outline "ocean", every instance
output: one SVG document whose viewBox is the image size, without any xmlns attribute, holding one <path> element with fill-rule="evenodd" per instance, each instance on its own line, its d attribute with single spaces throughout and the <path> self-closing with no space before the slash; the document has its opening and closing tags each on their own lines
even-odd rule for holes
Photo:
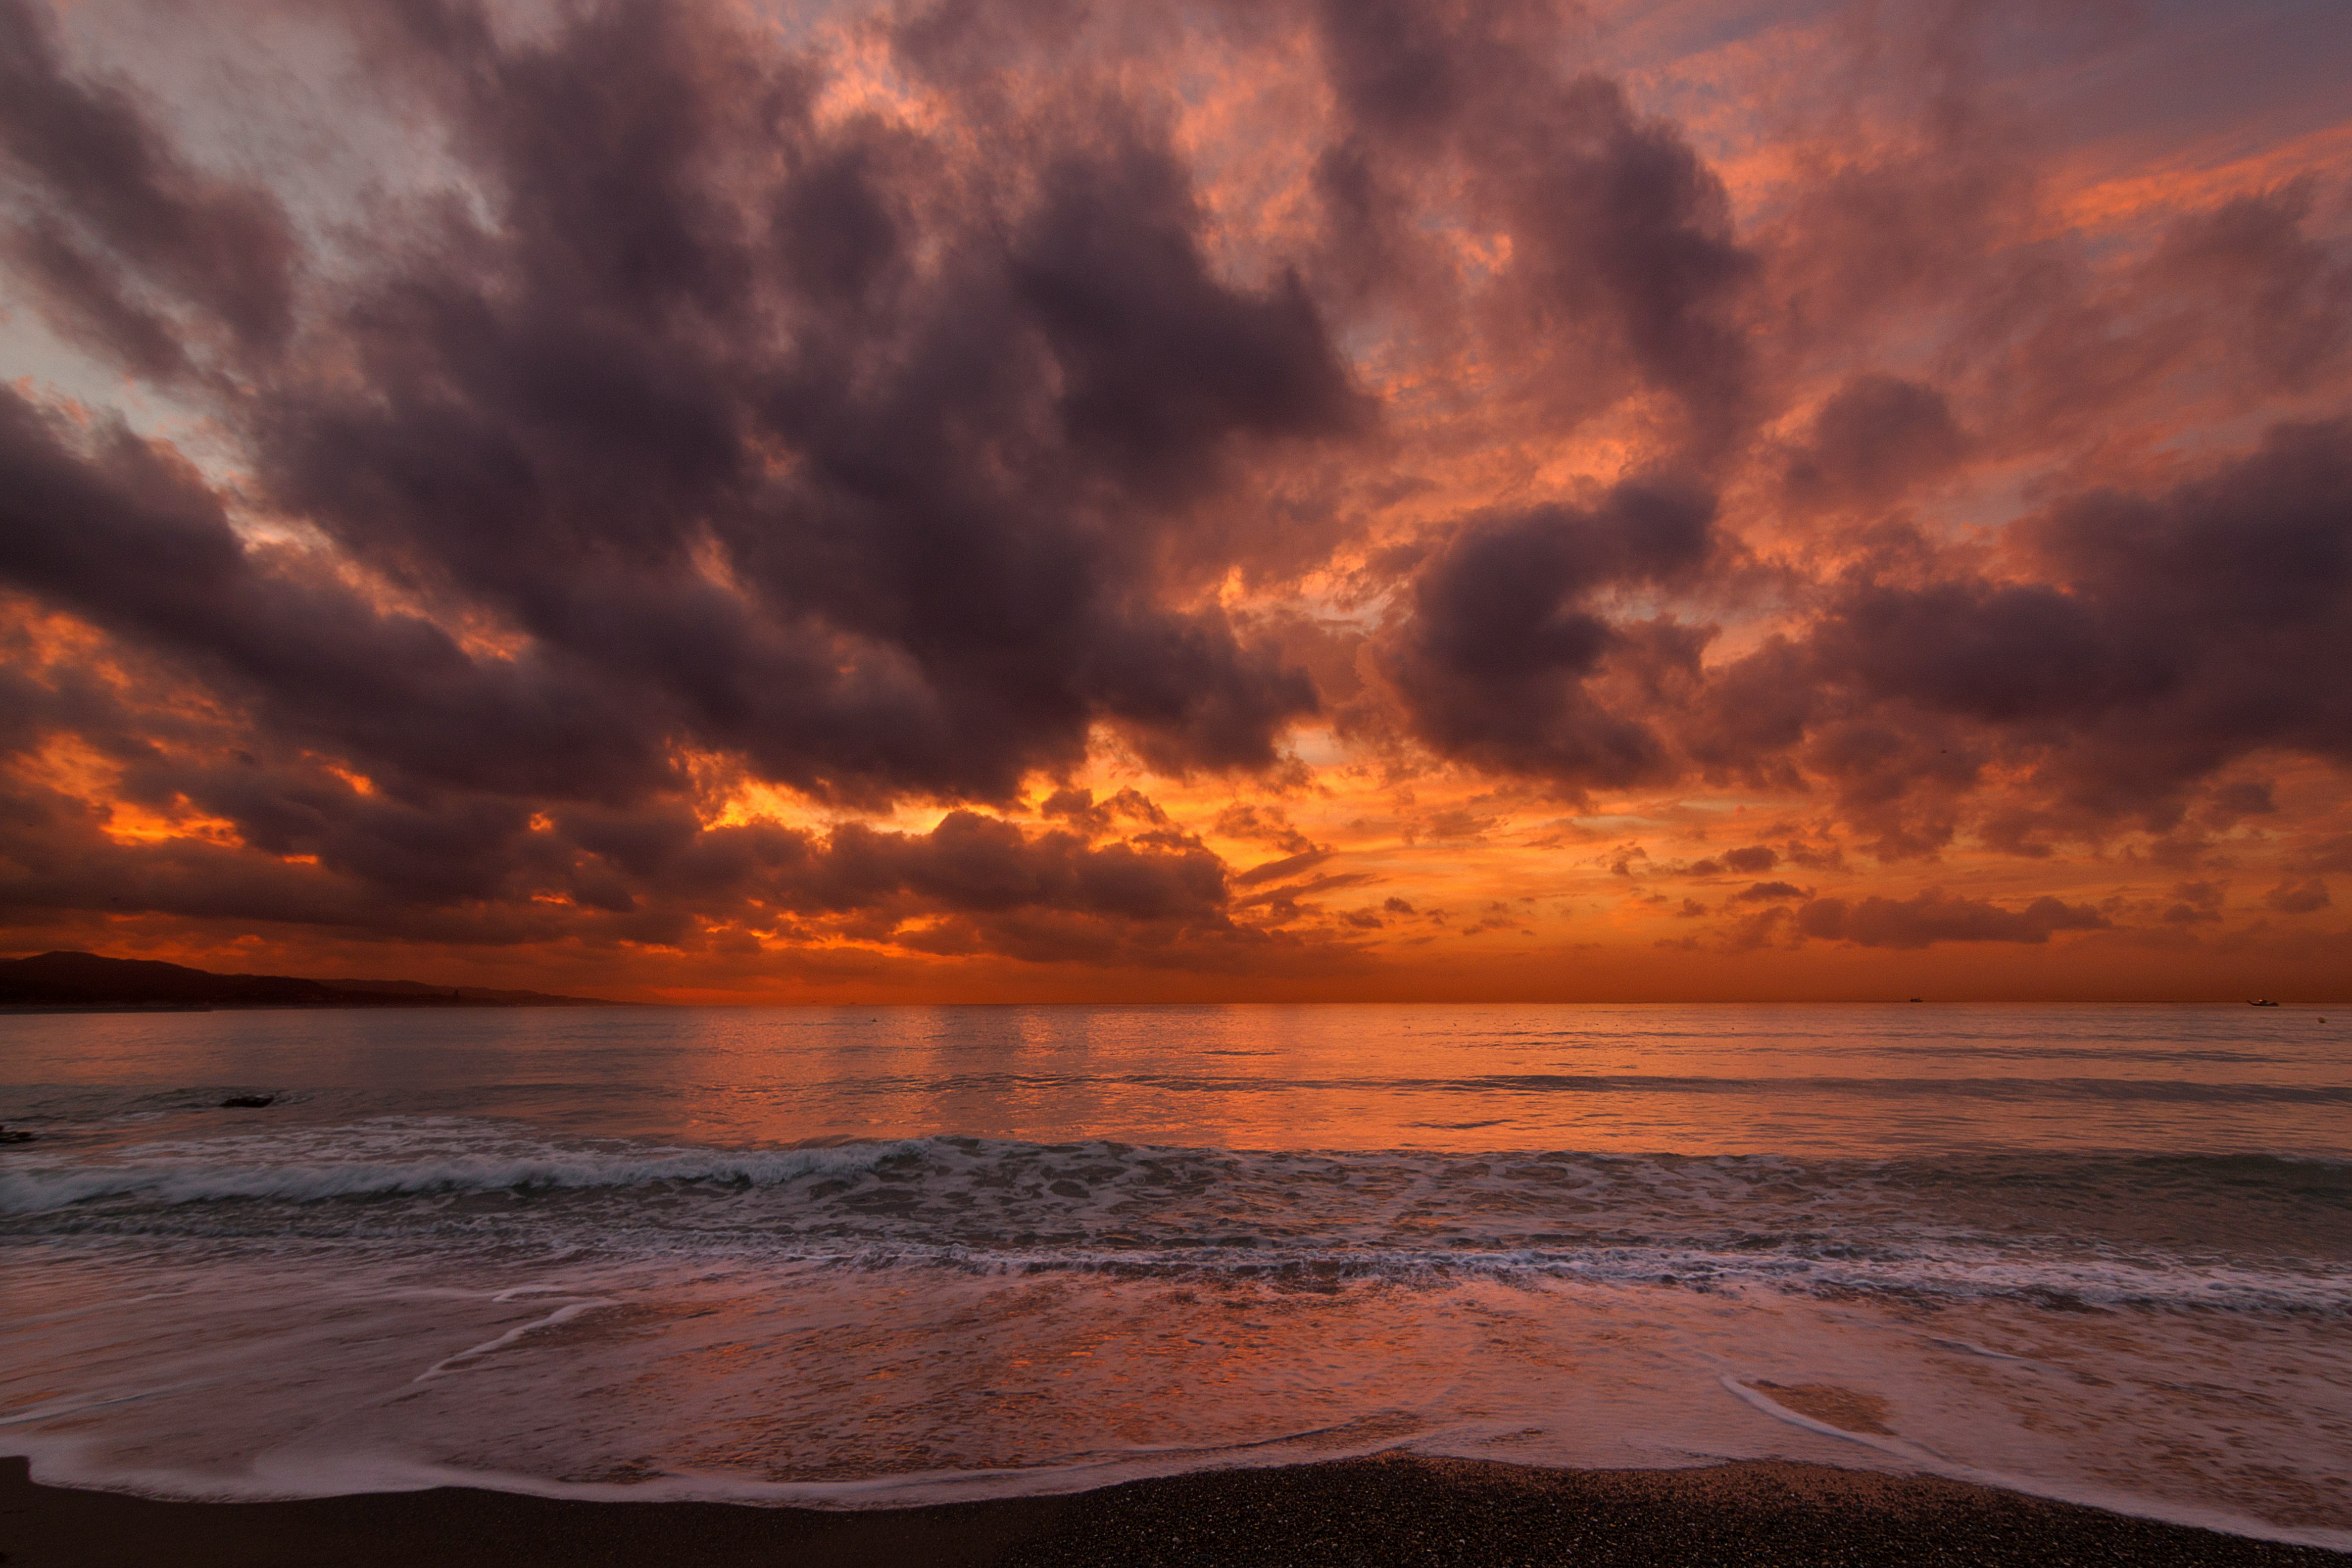
<svg viewBox="0 0 2352 1568">
<path fill-rule="evenodd" d="M 2284 1540 L 2352 1548 L 2352 1026 L 2308 1008 L 1891 1005 L 242 1011 L 0 1016 L 0 1121 L 36 1139 L 0 1149 L 0 1452 L 32 1455 L 38 1480 L 195 1498 L 294 1497 L 459 1483 L 587 1498 L 702 1498 L 856 1508 L 1071 1489 L 1209 1467 L 1277 1464 L 1399 1448 L 1538 1465 L 1675 1467 L 1758 1457 L 1926 1472 Z"/>
</svg>

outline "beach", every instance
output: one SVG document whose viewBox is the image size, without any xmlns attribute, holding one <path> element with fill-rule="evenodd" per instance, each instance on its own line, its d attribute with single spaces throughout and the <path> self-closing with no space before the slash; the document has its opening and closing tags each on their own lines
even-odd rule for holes
<svg viewBox="0 0 2352 1568">
<path fill-rule="evenodd" d="M 820 1510 L 702 1503 L 590 1502 L 462 1489 L 265 1502 L 169 1501 L 29 1484 L 24 1459 L 0 1460 L 0 1548 L 11 1568 L 228 1568 L 337 1564 L 343 1568 L 492 1568 L 791 1563 L 796 1568 L 979 1568 L 1107 1564 L 1579 1564 L 1601 1568 L 1895 1565 L 2159 1568 L 2320 1568 L 2352 1557 L 2315 1548 L 2244 1539 L 1921 1476 L 1902 1477 L 1780 1462 L 1660 1471 L 1569 1471 L 1387 1455 L 1328 1464 L 1196 1473 L 1066 1495 L 876 1510 Z"/>
<path fill-rule="evenodd" d="M 2341 1049 L 2289 1010 L 2221 1009 L 960 1009 L 753 1014 L 680 1009 L 420 1010 L 18 1019 L 7 1064 L 6 1120 L 34 1135 L 0 1152 L 0 1446 L 53 1487 L 32 1516 L 81 1521 L 58 1539 L 160 1539 L 241 1562 L 263 1541 L 352 1536 L 309 1561 L 449 1561 L 447 1541 L 639 1541 L 613 1561 L 671 1562 L 703 1534 L 869 1562 L 946 1531 L 973 1562 L 1230 1557 L 1384 1561 L 1413 1541 L 1507 1561 L 1605 1550 L 1783 1562 L 1790 1541 L 1880 1541 L 1853 1562 L 1907 1561 L 1951 1541 L 2082 1539 L 2081 1561 L 2158 1561 L 2152 1545 L 2221 1539 L 2352 1549 L 2352 1172 Z"/>
</svg>

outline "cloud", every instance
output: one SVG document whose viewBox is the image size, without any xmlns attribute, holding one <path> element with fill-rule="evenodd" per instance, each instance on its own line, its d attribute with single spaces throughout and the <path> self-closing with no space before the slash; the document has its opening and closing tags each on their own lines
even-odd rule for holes
<svg viewBox="0 0 2352 1568">
<path fill-rule="evenodd" d="M 1223 837 L 1265 844 L 1294 856 L 1307 854 L 1317 848 L 1315 843 L 1291 823 L 1286 812 L 1280 807 L 1250 803 L 1237 803 L 1218 813 L 1214 830 Z"/>
<path fill-rule="evenodd" d="M 583 808 L 559 820 L 527 825 L 485 803 L 470 824 L 451 811 L 354 813 L 362 821 L 322 819 L 289 842 L 318 852 L 299 865 L 190 839 L 124 844 L 67 815 L 27 822 L 21 799 L 0 842 L 0 900 L 21 918 L 38 910 L 135 907 L 179 915 L 362 929 L 426 940 L 504 943 L 546 940 L 560 932 L 694 949 L 707 945 L 712 929 L 755 932 L 784 945 L 896 942 L 932 952 L 995 952 L 1031 962 L 1135 963 L 1248 970 L 1317 951 L 1235 921 L 1226 866 L 1200 846 L 1145 838 L 1097 846 L 1068 831 L 1025 833 L 1011 822 L 967 811 L 951 812 L 928 833 L 885 832 L 852 823 L 822 834 L 766 824 L 703 828 L 688 816 Z"/>
<path fill-rule="evenodd" d="M 2106 929 L 2111 922 L 2095 909 L 2043 896 L 2015 910 L 1989 901 L 1949 897 L 1937 889 L 1900 900 L 1874 895 L 1852 902 L 1833 898 L 1813 899 L 1796 910 L 1797 925 L 1805 936 L 1847 942 L 1861 947 L 1917 949 L 1940 942 L 2044 943 L 2056 931 Z"/>
<path fill-rule="evenodd" d="M 1311 849 L 1265 862 L 1234 876 L 1236 886 L 1250 887 L 1303 873 L 1328 860 L 1332 857 L 1328 850 Z"/>
<path fill-rule="evenodd" d="M 971 915 L 1041 907 L 1129 921 L 1220 921 L 1224 892 L 1224 868 L 1206 850 L 1117 844 L 1091 848 L 1074 835 L 1054 832 L 1026 837 L 1013 825 L 967 811 L 951 812 L 928 835 L 888 834 L 853 824 L 834 830 L 818 851 L 813 839 L 802 839 L 803 852 L 784 861 L 766 894 L 785 908 L 840 910 L 867 907 L 879 899 L 905 894 L 924 905 Z"/>
<path fill-rule="evenodd" d="M 1475 521 L 1416 574 L 1410 625 L 1389 652 L 1387 668 L 1415 733 L 1436 752 L 1494 771 L 1544 778 L 1570 789 L 1640 782 L 1669 772 L 1668 752 L 1639 698 L 1668 670 L 1695 671 L 1701 639 L 1663 616 L 1644 622 L 1612 620 L 1597 601 L 1607 589 L 1664 584 L 1696 569 L 1712 548 L 1713 504 L 1699 495 L 1625 483 L 1591 508 L 1551 507 Z"/>
<path fill-rule="evenodd" d="M 232 361 L 239 353 L 268 356 L 290 329 L 298 246 L 282 207 L 267 193 L 210 177 L 188 164 L 120 87 L 70 79 L 64 71 L 55 26 L 46 11 L 22 0 L 0 5 L 0 159 L 14 166 L 26 198 L 4 233 L 6 256 L 17 276 L 32 284 L 62 330 L 144 375 L 167 380 L 199 370 L 208 346 Z"/>
<path fill-rule="evenodd" d="M 2224 900 L 2224 889 L 2211 881 L 2180 882 L 2173 888 L 2173 896 L 2177 901 L 2165 910 L 2163 918 L 2169 924 L 2211 923 L 2220 921 Z"/>
<path fill-rule="evenodd" d="M 1066 786 L 1052 793 L 1038 808 L 1045 817 L 1064 819 L 1079 831 L 1096 837 L 1110 832 L 1117 822 L 1127 819 L 1150 828 L 1171 828 L 1171 819 L 1158 805 L 1133 788 L 1123 788 L 1097 803 L 1089 788 Z"/>
<path fill-rule="evenodd" d="M 2138 812 L 2158 822 L 2185 789 L 2242 758 L 2274 747 L 2343 763 L 2352 757 L 2352 698 L 2303 674 L 2352 658 L 2352 420 L 2274 426 L 2254 452 L 2153 495 L 2103 489 L 2069 498 L 2018 526 L 2021 555 L 2047 575 L 2026 583 L 1958 574 L 1920 585 L 1857 581 L 1841 595 L 1811 642 L 1817 678 L 1874 701 L 1994 732 L 2004 746 L 2032 760 L 2059 802 L 2096 816 Z"/>
<path fill-rule="evenodd" d="M 250 544 L 232 529 L 219 500 L 178 454 L 112 425 L 83 440 L 12 390 L 0 387 L 0 468 L 11 478 L 0 513 L 0 575 L 43 600 L 177 661 L 194 679 L 217 684 L 224 698 L 254 707 L 285 735 L 431 784 L 592 798 L 644 794 L 674 777 L 655 728 L 612 722 L 593 671 L 555 648 L 509 658 L 480 658 L 429 618 L 380 607 L 312 552 Z"/>
<path fill-rule="evenodd" d="M 1476 331 L 1491 367 L 1549 421 L 1572 424 L 1649 392 L 1664 395 L 1680 408 L 1676 447 L 1700 456 L 1719 452 L 1748 418 L 1750 355 L 1740 316 L 1758 262 L 1735 238 L 1725 185 L 1672 122 L 1637 115 L 1619 81 L 1559 67 L 1575 54 L 1561 9 L 1525 5 L 1457 6 L 1381 1 L 1319 6 L 1316 24 L 1339 121 L 1314 169 L 1342 281 Z M 1459 203 L 1466 226 L 1508 238 L 1507 258 L 1467 287 L 1427 231 L 1431 209 Z M 1460 293 L 1441 305 L 1428 297 L 1451 282 Z"/>
<path fill-rule="evenodd" d="M 2178 932 L 2230 921 L 2225 877 L 2274 915 L 2326 908 L 2351 728 L 2352 504 L 2352 275 L 2333 145 L 2234 122 L 2191 147 L 2142 93 L 2053 111 L 2019 79 L 2009 26 L 1923 4 L 1844 8 L 1670 62 L 1555 4 L 1286 0 L 1269 7 L 874 6 L 782 33 L 717 0 L 560 6 L 526 26 L 486 0 L 363 0 L 294 25 L 265 5 L 218 18 L 125 0 L 155 27 L 100 28 L 44 0 L 0 0 L 0 265 L 26 369 L 0 396 L 0 868 L 12 920 L 172 919 L 222 941 L 262 925 L 486 947 L 576 942 L 1248 969 L 1354 954 L 1383 919 L 1540 888 L 1554 910 L 1605 869 L 1736 879 L 1739 945 L 2042 942 L 2135 910 Z M 2048 870 L 2066 896 L 1989 904 L 1921 888 L 1991 858 Z M 2029 53 L 2059 76 L 2134 68 L 2108 32 L 2041 29 Z M 1301 901 L 1374 877 L 1400 896 L 1345 916 Z M 2186 880 L 2165 900 L 2114 881 L 2155 861 Z M 1792 864 L 1837 873 L 1838 900 L 1770 879 Z M 2142 41 L 2168 59 L 2196 45 L 2159 17 Z M 1546 851 L 1578 839 L 1618 847 L 1571 868 Z"/>
<path fill-rule="evenodd" d="M 1885 503 L 1918 481 L 1938 478 L 1958 465 L 1967 443 L 1954 420 L 1945 395 L 1934 387 L 1880 374 L 1866 374 L 1851 378 L 1816 414 L 1804 444 L 1790 457 L 1784 483 L 1791 498 L 1803 504 Z"/>
<path fill-rule="evenodd" d="M 1102 452 L 1148 483 L 1188 485 L 1221 439 L 1235 433 L 1310 436 L 1344 433 L 1365 416 L 1295 270 L 1260 296 L 1235 291 L 1211 278 L 1199 237 L 1204 218 L 1192 196 L 1189 173 L 1171 150 L 1138 140 L 1118 143 L 1110 156 L 1066 154 L 1045 173 L 1045 195 L 1010 260 L 1013 289 L 1053 347 L 1061 374 L 1056 407 L 1076 447 Z"/>
<path fill-rule="evenodd" d="M 2284 914 L 2306 914 L 2330 906 L 2331 900 L 2326 883 L 2316 877 L 2279 884 L 2264 895 L 2265 907 Z"/>
<path fill-rule="evenodd" d="M 487 223 L 430 211 L 297 331 L 283 359 L 248 352 L 236 365 L 254 395 L 235 411 L 263 495 L 436 615 L 487 620 L 577 689 L 558 706 L 619 741 L 605 766 L 565 758 L 574 791 L 608 795 L 648 786 L 643 750 L 683 742 L 741 756 L 771 781 L 859 800 L 910 792 L 1003 800 L 1029 768 L 1077 761 L 1097 721 L 1121 727 L 1155 763 L 1174 770 L 1265 766 L 1280 727 L 1316 707 L 1312 685 L 1214 610 L 1160 603 L 1149 536 L 1171 518 L 1168 489 L 1213 490 L 1229 443 L 1341 437 L 1360 414 L 1314 307 L 1294 283 L 1255 293 L 1210 277 L 1188 174 L 1139 110 L 1106 105 L 1103 140 L 1041 149 L 1043 187 L 971 212 L 951 173 L 898 130 L 811 119 L 809 67 L 740 35 L 717 7 L 623 5 L 577 15 L 543 41 L 501 46 L 467 7 L 383 14 L 372 41 L 444 116 L 492 209 Z M 427 773 L 475 771 L 528 743 L 461 701 L 419 723 L 393 762 Z M 124 633 L 216 658 L 234 635 L 86 575 L 72 602 Z M 159 219 L 136 226 L 77 163 L 27 160 L 46 202 L 85 209 L 125 270 L 155 255 Z M 163 557 L 192 525 L 116 507 L 109 523 L 129 559 Z M 155 460 L 120 444 L 82 458 L 86 488 L 154 486 Z M 299 664 L 264 673 L 238 659 L 286 707 L 324 707 Z M 194 309 L 222 291 L 193 264 L 148 281 Z M 125 100 L 106 100 L 122 140 L 152 149 L 162 138 Z M 52 54 L 30 67 L 49 97 L 80 102 Z M 215 575 L 257 575 L 215 521 Z M 452 688 L 493 684 L 446 649 Z M 776 155 L 755 174 L 741 155 L 756 144 Z"/>
</svg>

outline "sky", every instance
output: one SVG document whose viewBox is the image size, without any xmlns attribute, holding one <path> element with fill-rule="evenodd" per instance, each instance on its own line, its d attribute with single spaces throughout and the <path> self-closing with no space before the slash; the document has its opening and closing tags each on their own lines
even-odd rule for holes
<svg viewBox="0 0 2352 1568">
<path fill-rule="evenodd" d="M 685 1002 L 2343 997 L 2352 985 L 2352 26 L 2338 0 L 2243 5 L 1541 0 L 959 0 L 822 6 L 708 0 L 0 0 L 0 952 L 75 948 L 236 971 L 423 979 Z"/>
</svg>

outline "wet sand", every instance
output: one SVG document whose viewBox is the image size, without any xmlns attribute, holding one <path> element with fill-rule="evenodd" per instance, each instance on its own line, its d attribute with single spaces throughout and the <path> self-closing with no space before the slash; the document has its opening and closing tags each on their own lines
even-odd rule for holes
<svg viewBox="0 0 2352 1568">
<path fill-rule="evenodd" d="M 1393 1455 L 1294 1468 L 1211 1472 L 1128 1484 L 1075 1495 L 851 1512 L 695 1503 L 587 1502 L 456 1489 L 263 1503 L 178 1502 L 31 1485 L 24 1458 L 0 1459 L 0 1546 L 7 1567 L 327 1568 L 497 1568 L 790 1564 L 796 1568 L 980 1568 L 983 1565 L 1532 1564 L 1885 1568 L 1914 1564 L 1957 1568 L 2162 1568 L 2170 1564 L 2343 1567 L 2352 1556 L 2163 1524 L 1948 1481 L 1780 1463 L 1746 1463 L 1681 1471 L 1558 1471 Z"/>
</svg>

